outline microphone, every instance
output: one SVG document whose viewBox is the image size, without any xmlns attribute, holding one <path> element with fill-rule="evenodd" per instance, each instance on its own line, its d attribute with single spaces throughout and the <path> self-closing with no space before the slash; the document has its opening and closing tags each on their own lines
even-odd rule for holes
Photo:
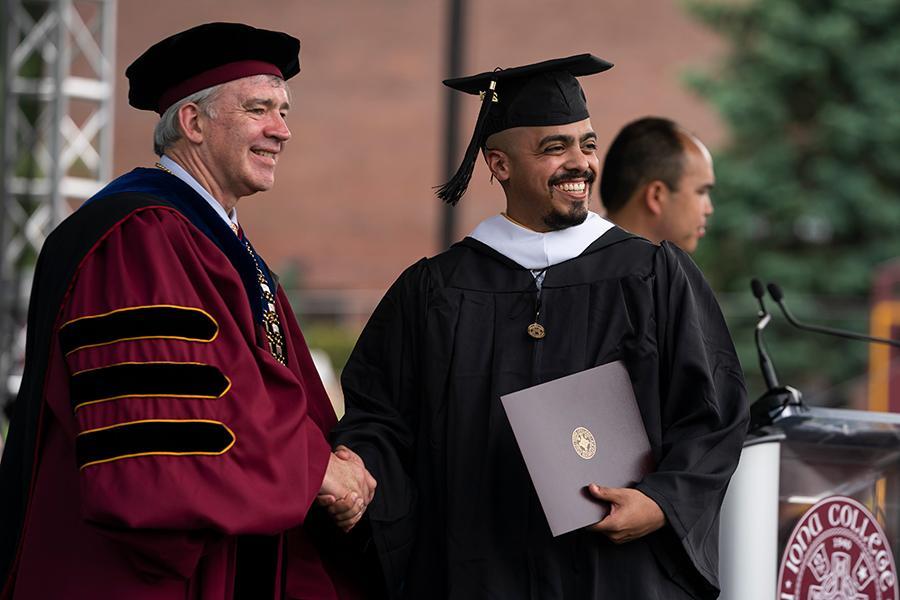
<svg viewBox="0 0 900 600">
<path fill-rule="evenodd" d="M 808 411 L 802 400 L 802 394 L 797 390 L 789 386 L 780 386 L 772 362 L 768 355 L 763 340 L 763 331 L 772 319 L 766 308 L 764 301 L 765 290 L 762 283 L 754 277 L 751 281 L 751 291 L 759 303 L 758 320 L 755 330 L 755 336 L 760 368 L 768 390 L 750 406 L 750 433 L 755 432 L 760 429 L 788 418 L 803 418 Z"/>
<path fill-rule="evenodd" d="M 767 288 L 772 298 L 779 306 L 785 317 L 790 324 L 799 329 L 849 339 L 885 344 L 900 348 L 900 340 L 886 338 L 874 337 L 840 329 L 808 324 L 798 321 L 789 310 L 783 301 L 784 294 L 779 286 L 774 283 L 768 283 Z"/>
<path fill-rule="evenodd" d="M 760 305 L 761 312 L 765 313 L 766 311 L 763 300 L 765 292 L 762 284 L 758 278 L 752 278 L 750 284 L 751 282 L 751 289 L 754 296 L 758 301 Z"/>
<path fill-rule="evenodd" d="M 772 390 L 780 386 L 771 360 L 765 348 L 763 337 L 763 331 L 770 321 L 771 317 L 765 306 L 764 299 L 765 291 L 761 282 L 754 277 L 751 281 L 751 289 L 754 296 L 759 303 L 758 320 L 754 334 L 760 368 L 768 390 Z"/>
</svg>

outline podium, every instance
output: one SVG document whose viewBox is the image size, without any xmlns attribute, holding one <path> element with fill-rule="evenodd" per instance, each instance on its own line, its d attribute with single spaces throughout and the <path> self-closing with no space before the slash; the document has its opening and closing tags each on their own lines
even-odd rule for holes
<svg viewBox="0 0 900 600">
<path fill-rule="evenodd" d="M 748 437 L 722 506 L 720 536 L 720 600 L 897 600 L 900 583 L 894 558 L 900 555 L 900 414 L 811 407 L 801 407 Z"/>
</svg>

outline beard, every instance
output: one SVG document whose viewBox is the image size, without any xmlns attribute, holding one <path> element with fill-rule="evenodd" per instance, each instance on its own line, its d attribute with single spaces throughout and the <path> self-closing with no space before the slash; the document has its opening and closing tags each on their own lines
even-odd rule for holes
<svg viewBox="0 0 900 600">
<path fill-rule="evenodd" d="M 553 231 L 579 225 L 586 220 L 588 213 L 588 206 L 592 190 L 592 186 L 595 176 L 593 170 L 582 171 L 571 171 L 551 178 L 548 183 L 551 196 L 554 192 L 553 186 L 571 180 L 583 179 L 588 187 L 588 192 L 585 200 L 576 204 L 571 205 L 567 210 L 563 211 L 552 209 L 543 218 L 543 224 Z"/>
<path fill-rule="evenodd" d="M 543 217 L 543 222 L 550 230 L 555 231 L 582 224 L 586 220 L 588 213 L 587 201 L 569 207 L 565 212 L 561 211 L 553 210 Z"/>
</svg>

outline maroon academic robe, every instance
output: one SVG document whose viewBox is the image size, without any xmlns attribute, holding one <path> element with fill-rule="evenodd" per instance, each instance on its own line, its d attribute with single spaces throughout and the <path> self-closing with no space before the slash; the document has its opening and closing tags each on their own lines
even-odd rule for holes
<svg viewBox="0 0 900 600">
<path fill-rule="evenodd" d="M 282 576 L 274 584 L 276 597 L 324 600 L 340 596 L 302 525 L 321 485 L 331 449 L 324 436 L 336 419 L 283 292 L 279 289 L 277 311 L 285 331 L 288 365 L 283 367 L 258 342 L 259 328 L 254 322 L 244 285 L 220 249 L 178 211 L 161 206 L 136 210 L 101 238 L 81 262 L 62 305 L 51 342 L 32 489 L 15 568 L 6 591 L 15 599 L 223 600 L 232 598 L 239 535 L 274 535 Z"/>
</svg>

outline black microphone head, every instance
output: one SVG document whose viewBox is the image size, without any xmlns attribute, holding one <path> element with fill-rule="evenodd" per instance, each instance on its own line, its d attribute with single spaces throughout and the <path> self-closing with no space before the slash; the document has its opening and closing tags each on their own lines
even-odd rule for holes
<svg viewBox="0 0 900 600">
<path fill-rule="evenodd" d="M 781 288 L 776 284 L 771 282 L 766 286 L 771 296 L 776 303 L 780 303 L 783 298 L 783 294 Z"/>
<path fill-rule="evenodd" d="M 750 282 L 753 295 L 759 300 L 763 299 L 765 292 L 763 285 L 758 279 L 754 278 Z"/>
</svg>

